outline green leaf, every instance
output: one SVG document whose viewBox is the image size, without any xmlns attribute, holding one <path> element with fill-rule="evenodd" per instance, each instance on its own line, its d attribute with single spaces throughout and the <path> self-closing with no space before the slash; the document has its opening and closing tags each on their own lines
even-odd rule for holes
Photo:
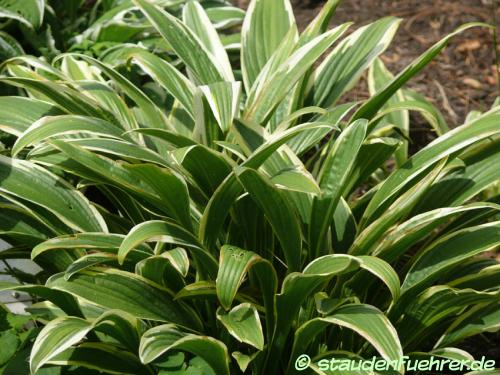
<svg viewBox="0 0 500 375">
<path fill-rule="evenodd" d="M 237 292 L 244 280 L 247 274 L 251 268 L 261 263 L 273 270 L 269 262 L 262 258 L 257 254 L 251 251 L 244 250 L 234 246 L 225 245 L 220 249 L 219 269 L 216 281 L 216 286 L 217 296 L 222 306 L 227 310 L 229 310 Z M 273 290 L 276 286 L 273 287 L 269 284 L 263 287 L 268 291 Z M 270 274 L 275 273 L 272 270 Z"/>
<path fill-rule="evenodd" d="M 427 285 L 435 280 L 446 270 L 473 256 L 492 249 L 498 246 L 498 241 L 500 234 L 500 222 L 498 221 L 460 230 L 439 239 L 428 247 L 417 259 L 408 272 L 402 286 L 402 293 L 407 293 L 411 290 L 421 290 L 423 286 Z"/>
<path fill-rule="evenodd" d="M 241 166 L 256 169 L 262 165 L 269 158 L 273 156 L 273 153 L 286 143 L 301 134 L 313 133 L 319 129 L 327 129 L 329 132 L 337 127 L 334 125 L 314 122 L 312 123 L 307 123 L 295 126 L 284 131 L 277 131 L 270 135 L 259 139 L 259 143 L 249 151 L 249 157 Z M 245 132 L 252 130 L 247 128 Z M 256 140 L 252 140 L 254 143 Z"/>
<path fill-rule="evenodd" d="M 344 92 L 352 88 L 359 78 L 364 70 L 374 61 L 376 57 L 385 51 L 392 39 L 400 23 L 400 19 L 393 17 L 386 17 L 357 30 L 338 44 L 315 71 L 312 76 L 309 83 L 309 103 L 325 108 L 329 107 L 335 104 Z M 364 117 L 360 116 L 355 119 Z"/>
<path fill-rule="evenodd" d="M 318 178 L 321 191 L 320 195 L 314 198 L 308 237 L 310 248 L 313 254 L 324 254 L 327 249 L 322 249 L 336 207 L 348 181 L 350 172 L 365 137 L 367 124 L 366 120 L 360 120 L 350 125 L 347 129 L 343 131 L 335 141 L 324 162 Z"/>
<path fill-rule="evenodd" d="M 318 35 L 325 32 L 329 25 L 330 20 L 334 14 L 337 7 L 341 2 L 341 0 L 327 0 L 314 19 L 309 24 L 300 36 L 298 44 L 302 45 Z"/>
<path fill-rule="evenodd" d="M 210 54 L 212 58 L 217 64 L 219 70 L 223 72 L 224 77 L 226 81 L 234 81 L 234 78 L 229 58 L 216 30 L 204 9 L 198 2 L 190 1 L 183 7 L 183 21 L 199 39 Z"/>
<path fill-rule="evenodd" d="M 475 22 L 477 23 L 468 23 L 461 26 L 453 32 L 449 34 L 431 47 L 402 71 L 397 76 L 375 95 L 373 96 L 361 106 L 353 116 L 352 120 L 358 119 L 360 118 L 371 119 L 397 90 L 403 86 L 406 82 L 417 74 L 447 45 L 450 39 L 461 32 L 473 27 L 483 26 L 484 27 L 489 27 L 487 24 Z"/>
<path fill-rule="evenodd" d="M 497 107 L 496 109 L 488 112 L 473 122 L 465 124 L 452 130 L 439 138 L 411 157 L 406 163 L 396 170 L 384 181 L 371 200 L 363 215 L 362 225 L 372 221 L 376 212 L 383 209 L 403 191 L 404 187 L 424 170 L 437 161 L 474 143 L 500 132 L 500 130 L 497 125 L 500 120 L 500 111 Z"/>
<path fill-rule="evenodd" d="M 125 375 L 152 374 L 151 370 L 141 363 L 138 357 L 129 352 L 124 351 L 115 345 L 104 343 L 83 343 L 75 347 L 71 347 L 58 354 L 50 359 L 46 364 L 61 366 L 79 366 L 95 370 L 109 374 Z"/>
<path fill-rule="evenodd" d="M 48 323 L 39 334 L 36 339 L 31 352 L 30 361 L 30 365 L 31 373 L 34 374 L 46 363 L 52 358 L 83 339 L 92 328 L 92 323 L 80 318 L 72 317 L 60 317 Z"/>
<path fill-rule="evenodd" d="M 68 280 L 74 275 L 83 270 L 91 268 L 95 266 L 104 265 L 116 266 L 118 262 L 115 254 L 113 254 L 102 252 L 94 252 L 83 256 L 79 258 L 70 265 L 66 270 L 65 275 L 65 279 Z"/>
<path fill-rule="evenodd" d="M 112 338 L 118 342 L 124 347 L 133 352 L 135 352 L 139 346 L 140 336 L 145 328 L 145 324 L 137 318 L 126 312 L 119 310 L 110 310 L 101 314 L 98 318 L 93 321 L 93 326 L 95 330 Z"/>
<path fill-rule="evenodd" d="M 23 77 L 39 78 L 44 77 L 47 79 L 53 79 L 56 77 L 63 79 L 64 75 L 50 64 L 42 59 L 29 55 L 24 55 L 22 56 L 18 56 L 9 60 L 10 61 L 5 62 L 5 67 L 7 67 L 12 75 L 15 76 L 18 74 Z"/>
<path fill-rule="evenodd" d="M 155 327 L 145 332 L 142 337 L 139 349 L 139 355 L 143 363 L 150 363 L 162 355 L 174 350 L 186 351 L 200 357 L 205 360 L 216 373 L 222 375 L 229 375 L 229 357 L 226 346 L 221 342 L 211 337 L 205 336 L 200 336 L 180 331 L 173 325 L 168 324 Z"/>
<path fill-rule="evenodd" d="M 153 151 L 145 147 L 124 141 L 110 138 L 84 138 L 80 139 L 65 139 L 65 142 L 74 144 L 85 149 L 108 155 L 112 157 L 118 156 L 126 160 L 140 161 L 152 163 L 167 167 L 170 166 L 169 162 Z M 27 156 L 27 159 L 38 162 L 42 164 L 51 164 L 55 166 L 62 164 L 66 165 L 68 159 L 63 153 L 58 151 L 51 144 L 41 144 L 31 150 Z M 148 129 L 161 131 L 163 129 Z"/>
<path fill-rule="evenodd" d="M 24 89 L 35 96 L 43 98 L 45 100 L 50 100 L 65 111 L 72 114 L 89 116 L 103 119 L 112 122 L 117 121 L 114 115 L 101 107 L 97 101 L 87 95 L 63 85 L 52 81 L 44 80 L 38 78 L 28 78 L 15 76 L 13 77 L 0 77 L 0 82 L 19 87 Z"/>
<path fill-rule="evenodd" d="M 444 347 L 460 341 L 470 336 L 485 332 L 497 332 L 500 327 L 500 311 L 498 308 L 498 300 L 491 303 L 479 305 L 475 308 L 461 315 L 448 329 L 445 333 L 438 341 L 434 347 Z"/>
<path fill-rule="evenodd" d="M 185 282 L 182 274 L 175 268 L 173 264 L 167 256 L 168 252 L 166 252 L 159 255 L 149 257 L 136 264 L 135 273 L 158 284 L 166 287 L 176 292 L 182 290 L 185 286 Z"/>
<path fill-rule="evenodd" d="M 162 254 L 182 276 L 186 277 L 188 273 L 189 269 L 189 260 L 187 252 L 182 248 L 179 247 L 163 253 Z"/>
<path fill-rule="evenodd" d="M 21 134 L 12 148 L 11 153 L 14 158 L 23 148 L 40 142 L 51 137 L 70 134 L 74 135 L 82 133 L 89 133 L 106 137 L 110 137 L 122 139 L 122 132 L 119 128 L 112 124 L 100 119 L 80 116 L 65 115 L 67 116 L 45 117 L 35 122 L 30 126 Z"/>
<path fill-rule="evenodd" d="M 234 202 L 241 193 L 243 188 L 237 179 L 234 173 L 231 173 L 220 185 L 212 196 L 206 207 L 200 222 L 199 238 L 207 247 L 211 248 L 214 244 L 230 208 Z M 277 149 L 291 139 L 304 132 L 310 132 L 320 128 L 331 128 L 331 126 L 326 126 L 323 124 L 310 123 L 296 126 L 283 132 L 277 132 L 272 135 L 265 141 L 259 144 L 247 159 L 241 166 L 256 169 L 260 167 Z M 242 126 L 246 133 L 247 128 Z"/>
<path fill-rule="evenodd" d="M 265 65 L 279 46 L 291 28 L 295 26 L 295 20 L 290 2 L 287 0 L 252 0 L 247 10 L 242 29 L 242 37 L 241 60 L 244 84 L 247 92 L 249 92 L 257 77 Z M 297 31 L 295 30 L 294 40 L 297 40 Z"/>
<path fill-rule="evenodd" d="M 0 61 L 4 61 L 14 57 L 19 56 L 25 54 L 25 53 L 20 43 L 13 37 L 4 31 L 0 31 Z"/>
<path fill-rule="evenodd" d="M 102 182 L 103 179 L 113 185 L 118 185 L 146 200 L 155 208 L 159 208 L 170 215 L 188 228 L 192 227 L 190 212 L 188 191 L 186 183 L 179 174 L 169 168 L 163 168 L 150 164 L 136 164 L 120 163 L 95 154 L 76 145 L 60 140 L 53 140 L 52 144 L 58 149 L 85 168 L 91 170 L 93 174 L 98 174 L 101 178 L 96 182 Z M 168 185 L 168 190 L 164 189 Z"/>
<path fill-rule="evenodd" d="M 300 118 L 304 116 L 311 115 L 326 116 L 330 114 L 331 112 L 320 107 L 311 106 L 309 107 L 304 107 L 297 110 L 285 117 L 279 125 L 277 125 L 276 130 L 284 130 L 289 128 L 295 124 Z"/>
<path fill-rule="evenodd" d="M 234 173 L 231 173 L 219 186 L 210 199 L 206 206 L 202 217 L 200 221 L 199 234 L 200 241 L 202 241 L 203 245 L 210 249 L 214 248 L 221 229 L 231 207 L 241 193 L 243 189 Z"/>
<path fill-rule="evenodd" d="M 45 0 L 27 0 L 20 3 L 16 1 L 4 0 L 0 0 L 0 17 L 5 18 L 11 18 L 19 21 L 35 29 L 40 27 L 44 18 Z"/>
<path fill-rule="evenodd" d="M 222 154 L 205 146 L 196 145 L 177 149 L 172 154 L 174 160 L 185 169 L 185 170 L 209 198 L 217 188 L 230 173 L 232 169 L 232 162 Z"/>
<path fill-rule="evenodd" d="M 247 94 L 252 93 L 252 97 L 258 97 L 262 90 L 280 67 L 287 60 L 297 47 L 296 42 L 297 28 L 294 24 L 289 30 L 276 50 L 261 70 L 252 86 L 247 89 Z M 287 108 L 290 98 L 293 93 L 288 93 L 283 101 L 282 105 L 285 110 L 282 116 L 286 116 L 290 114 L 291 108 Z M 284 117 L 276 118 L 276 122 L 280 122 L 284 120 Z M 281 112 L 278 109 L 277 112 Z"/>
<path fill-rule="evenodd" d="M 238 365 L 238 366 L 242 372 L 245 372 L 252 361 L 256 359 L 260 352 L 256 352 L 251 355 L 247 355 L 237 351 L 236 352 L 232 352 L 231 355 L 235 360 Z"/>
<path fill-rule="evenodd" d="M 465 276 L 457 278 L 447 283 L 450 286 L 460 288 L 472 288 L 476 290 L 487 290 L 491 288 L 494 288 L 500 284 L 500 264 L 495 264 L 491 266 L 483 268 L 478 272 L 474 274 L 469 274 Z"/>
<path fill-rule="evenodd" d="M 132 350 L 135 351 L 139 343 L 138 329 L 139 325 L 137 320 L 129 315 L 120 311 L 109 311 L 104 313 L 93 321 L 89 321 L 79 318 L 69 316 L 65 316 L 57 318 L 48 323 L 41 331 L 36 339 L 31 352 L 30 361 L 31 372 L 36 373 L 39 368 L 83 339 L 90 331 L 95 330 L 101 331 L 112 337 Z"/>
<path fill-rule="evenodd" d="M 349 248 L 352 244 L 357 234 L 356 220 L 347 202 L 342 197 L 338 203 L 333 216 L 332 241 L 332 245 L 335 250 L 341 253 L 346 253 Z"/>
<path fill-rule="evenodd" d="M 102 232 L 107 232 L 107 228 L 103 218 L 96 209 L 80 192 L 75 189 L 68 183 L 55 175 L 40 167 L 29 162 L 10 158 L 4 156 L 0 156 L 0 192 L 5 192 L 27 200 L 45 208 L 57 216 L 63 222 L 70 227 L 77 231 Z"/>
<path fill-rule="evenodd" d="M 281 170 L 277 175 L 272 176 L 271 180 L 274 185 L 279 189 L 297 192 L 316 194 L 320 193 L 319 187 L 314 179 L 308 173 L 301 169 L 298 168 Z"/>
<path fill-rule="evenodd" d="M 298 355 L 305 352 L 308 345 L 314 337 L 322 331 L 329 325 L 333 324 L 350 329 L 358 334 L 368 341 L 380 354 L 385 359 L 389 361 L 398 361 L 403 355 L 403 351 L 396 331 L 391 323 L 385 315 L 379 310 L 371 305 L 361 304 L 351 304 L 340 307 L 329 316 L 311 319 L 298 328 L 295 334 L 294 345 L 291 358 L 297 358 Z"/>
<path fill-rule="evenodd" d="M 36 243 L 43 241 L 52 235 L 54 233 L 42 223 L 35 218 L 26 210 L 16 205 L 7 203 L 0 203 L 0 234 L 3 236 L 14 236 L 18 235 L 22 236 L 23 240 Z"/>
<path fill-rule="evenodd" d="M 47 286 L 53 289 L 64 291 L 98 306 L 108 309 L 119 309 L 138 318 L 166 322 L 171 322 L 197 329 L 200 324 L 195 313 L 180 303 L 173 301 L 172 294 L 169 290 L 151 282 L 144 278 L 135 274 L 110 268 L 96 268 L 92 270 L 83 271 L 75 275 L 69 280 L 65 280 L 63 273 L 55 275 L 47 281 Z"/>
<path fill-rule="evenodd" d="M 105 83 L 101 83 L 92 79 L 91 81 L 78 81 L 74 83 L 76 89 L 88 95 L 96 101 L 106 112 L 107 116 L 102 116 L 107 121 L 112 123 L 127 131 L 138 128 L 139 126 L 137 119 L 133 112 L 133 109 L 129 108 L 124 97 L 112 87 L 109 86 Z M 86 66 L 88 70 L 95 71 L 94 67 L 84 61 L 77 61 L 77 63 Z M 138 137 L 136 135 L 137 142 L 141 143 L 143 141 Z M 65 59 L 69 59 L 74 60 L 74 58 L 66 55 Z"/>
<path fill-rule="evenodd" d="M 352 190 L 368 180 L 377 169 L 384 167 L 384 163 L 391 157 L 401 144 L 400 140 L 393 138 L 385 137 L 367 138 L 359 150 L 355 163 L 352 168 L 352 169 L 348 184 L 344 191 L 344 194 L 348 194 L 352 192 Z"/>
<path fill-rule="evenodd" d="M 0 366 L 4 366 L 12 359 L 18 350 L 18 349 L 21 344 L 21 342 L 15 330 L 11 329 L 7 329 L 9 330 L 4 330 L 0 332 L 0 344 L 2 348 L 2 352 L 0 352 Z"/>
<path fill-rule="evenodd" d="M 76 249 L 81 248 L 89 250 L 117 251 L 125 237 L 124 235 L 118 234 L 94 233 L 78 233 L 80 234 L 60 236 L 53 238 L 41 243 L 34 247 L 31 253 L 32 260 L 45 252 L 57 249 Z M 153 253 L 149 246 L 145 245 L 141 245 L 136 247 L 135 256 L 143 258 L 147 257 Z"/>
<path fill-rule="evenodd" d="M 206 99 L 219 126 L 223 132 L 228 132 L 232 124 L 233 120 L 238 115 L 241 85 L 238 81 L 237 83 L 231 82 L 219 82 L 214 84 L 198 87 L 201 91 Z"/>
<path fill-rule="evenodd" d="M 205 10 L 210 20 L 214 25 L 215 28 L 220 29 L 224 29 L 236 25 L 240 24 L 243 20 L 245 15 L 245 11 L 237 7 L 222 3 L 221 6 L 210 7 Z"/>
<path fill-rule="evenodd" d="M 281 293 L 276 296 L 277 315 L 276 336 L 270 349 L 271 356 L 280 356 L 291 326 L 298 313 L 301 306 L 307 298 L 334 277 L 357 270 L 361 263 L 354 257 L 348 255 L 338 254 L 333 254 L 317 258 L 306 266 L 301 273 L 297 272 L 291 273 L 286 276 L 281 287 Z"/>
<path fill-rule="evenodd" d="M 447 359 L 466 360 L 474 361 L 473 356 L 464 350 L 451 347 L 447 347 L 449 348 L 435 349 L 428 352 L 415 352 L 409 353 L 409 357 L 413 360 L 414 359 L 431 359 L 433 355 L 435 357 Z"/>
<path fill-rule="evenodd" d="M 155 241 L 174 244 L 180 246 L 188 248 L 193 252 L 193 256 L 198 260 L 202 266 L 210 275 L 214 276 L 217 269 L 217 262 L 204 248 L 193 235 L 180 226 L 170 221 L 166 221 L 152 220 L 136 225 L 127 235 L 120 246 L 118 253 L 118 259 L 121 264 L 130 251 L 145 241 Z"/>
<path fill-rule="evenodd" d="M 176 132 L 169 131 L 164 129 L 146 128 L 139 129 L 135 129 L 132 131 L 137 133 L 144 134 L 157 138 L 175 146 L 180 147 L 185 147 L 194 145 L 198 145 L 198 143 L 192 139 L 176 133 Z"/>
<path fill-rule="evenodd" d="M 498 299 L 498 293 L 479 292 L 472 289 L 457 289 L 440 285 L 431 287 L 420 294 L 404 308 L 404 314 L 397 323 L 396 327 L 402 343 L 406 347 L 412 346 L 417 348 L 432 334 L 441 333 L 440 326 L 450 320 L 453 319 L 465 309 L 471 306 L 492 302 Z M 415 325 L 418 321 L 418 330 Z"/>
<path fill-rule="evenodd" d="M 450 130 L 448 125 L 444 117 L 437 107 L 434 106 L 425 96 L 411 90 L 403 90 L 403 94 L 406 100 L 410 101 L 416 104 L 421 109 L 418 109 L 421 114 L 433 129 L 437 135 L 441 136 Z"/>
<path fill-rule="evenodd" d="M 61 110 L 49 103 L 35 99 L 17 96 L 0 96 L 0 106 L 2 109 L 0 112 L 0 130 L 19 136 L 33 123 L 45 116 L 53 116 L 62 114 Z"/>
<path fill-rule="evenodd" d="M 202 298 L 216 296 L 216 289 L 215 282 L 211 281 L 197 281 L 187 285 L 175 295 L 175 300 L 189 299 L 193 299 L 201 297 Z"/>
<path fill-rule="evenodd" d="M 375 126 L 372 126 L 370 130 L 376 128 L 380 128 L 386 125 L 393 125 L 400 129 L 403 134 L 409 135 L 409 112 L 401 102 L 405 102 L 405 96 L 400 89 L 389 99 L 382 109 L 385 109 L 379 115 L 372 120 Z M 377 58 L 370 67 L 368 77 L 368 83 L 370 94 L 373 95 L 389 81 L 394 77 L 385 66 L 381 60 Z M 408 156 L 408 142 L 403 140 L 395 155 L 398 166 L 405 162 Z"/>
<path fill-rule="evenodd" d="M 71 80 L 76 81 L 88 80 L 93 81 L 99 80 L 101 78 L 99 74 L 94 70 L 90 69 L 90 66 L 86 62 L 77 60 L 71 56 L 67 55 L 61 58 L 61 64 L 60 68 L 61 72 L 70 78 Z"/>
<path fill-rule="evenodd" d="M 293 207 L 282 192 L 275 188 L 271 182 L 260 173 L 252 169 L 244 168 L 237 171 L 237 176 L 244 188 L 256 202 L 264 213 L 280 242 L 289 271 L 295 271 L 301 268 L 301 257 L 302 243 L 300 223 L 296 214 L 293 210 Z"/>
<path fill-rule="evenodd" d="M 243 118 L 253 123 L 262 124 L 271 112 L 290 91 L 293 87 L 303 76 L 307 71 L 317 60 L 346 30 L 348 25 L 344 24 L 321 35 L 315 38 L 296 51 L 285 61 L 276 70 L 260 90 L 253 88 L 249 95 L 244 113 Z"/>
<path fill-rule="evenodd" d="M 149 75 L 170 94 L 181 103 L 186 111 L 193 117 L 194 115 L 192 107 L 193 103 L 194 95 L 196 88 L 185 76 L 169 63 L 153 54 L 145 51 L 135 52 L 131 57 L 133 62 Z"/>
<path fill-rule="evenodd" d="M 344 118 L 354 107 L 356 103 L 346 103 L 335 107 L 323 115 L 319 117 L 315 123 L 322 124 L 326 124 L 328 123 L 335 126 L 333 129 L 328 127 L 319 128 L 314 131 L 306 132 L 302 133 L 290 140 L 287 144 L 293 152 L 300 156 L 306 152 L 306 151 L 315 146 L 329 134 L 334 129 L 338 131 L 337 127 Z"/>
<path fill-rule="evenodd" d="M 400 282 L 399 277 L 395 270 L 391 266 L 390 264 L 383 260 L 373 256 L 360 256 L 356 258 L 360 261 L 360 267 L 366 270 L 374 275 L 384 282 L 384 283 L 388 288 L 391 294 L 393 301 L 395 301 L 399 298 L 400 294 Z"/>
<path fill-rule="evenodd" d="M 366 254 L 370 253 L 371 249 L 376 243 L 382 239 L 385 232 L 400 219 L 408 215 L 423 195 L 441 172 L 447 159 L 444 159 L 439 162 L 418 181 L 415 185 L 410 188 L 393 203 L 372 223 L 357 236 L 349 251 L 352 255 Z"/>
<path fill-rule="evenodd" d="M 498 166 L 500 162 L 500 154 L 497 150 L 500 145 L 500 142 L 492 142 L 478 157 L 466 162 L 466 166 L 457 169 L 449 173 L 434 184 L 422 199 L 416 208 L 417 212 L 427 211 L 434 208 L 445 206 L 454 206 L 461 204 L 470 200 L 484 190 L 493 185 L 500 180 L 500 172 Z"/>
<path fill-rule="evenodd" d="M 412 217 L 403 223 L 389 230 L 381 237 L 381 241 L 377 243 L 372 253 L 376 256 L 391 262 L 395 260 L 400 256 L 414 244 L 428 236 L 434 230 L 451 218 L 466 212 L 485 211 L 492 209 L 496 210 L 500 210 L 500 206 L 494 204 L 482 203 L 473 203 L 468 205 L 449 208 L 441 208 L 423 213 Z"/>
<path fill-rule="evenodd" d="M 60 55 L 58 58 L 66 56 L 73 56 L 83 60 L 99 69 L 101 71 L 117 84 L 120 89 L 131 99 L 136 103 L 141 110 L 145 119 L 147 119 L 147 126 L 154 128 L 168 128 L 168 122 L 165 115 L 155 103 L 142 91 L 129 80 L 117 71 L 104 63 L 87 55 L 72 53 L 73 54 Z"/>
<path fill-rule="evenodd" d="M 191 74 L 195 77 L 195 81 L 200 84 L 208 84 L 225 80 L 224 72 L 215 62 L 211 54 L 196 35 L 183 23 L 176 18 L 155 5 L 145 0 L 133 0 L 155 28 L 172 47 L 175 52 L 190 70 Z"/>
<path fill-rule="evenodd" d="M 48 287 L 40 285 L 18 284 L 7 282 L 0 282 L 0 290 L 9 290 L 29 293 L 50 301 L 66 313 L 74 316 L 83 317 L 80 307 L 76 300 L 73 296 L 66 292 L 52 289 Z"/>
<path fill-rule="evenodd" d="M 234 307 L 227 313 L 222 309 L 217 310 L 217 317 L 232 336 L 236 338 L 238 341 L 246 343 L 260 350 L 263 350 L 264 344 L 264 338 L 259 315 L 255 307 L 249 303 L 244 303 Z"/>
<path fill-rule="evenodd" d="M 220 266 L 216 281 L 216 291 L 219 301 L 226 310 L 230 308 L 233 301 L 239 288 L 243 282 L 246 275 L 250 273 L 251 280 L 257 280 L 256 286 L 261 292 L 266 314 L 266 331 L 268 340 L 271 340 L 275 331 L 276 309 L 276 303 L 275 301 L 278 281 L 276 272 L 271 263 L 253 252 L 244 250 L 233 246 L 225 245 L 221 248 L 220 255 Z"/>
</svg>

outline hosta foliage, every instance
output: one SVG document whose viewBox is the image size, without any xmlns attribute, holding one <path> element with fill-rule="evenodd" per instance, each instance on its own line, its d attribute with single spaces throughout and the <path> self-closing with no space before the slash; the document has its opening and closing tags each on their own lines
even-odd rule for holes
<svg viewBox="0 0 500 375">
<path fill-rule="evenodd" d="M 18 88 L 20 95 L 0 97 L 0 129 L 14 138 L 0 159 L 0 234 L 12 247 L 0 254 L 2 259 L 31 258 L 45 270 L 25 284 L 0 284 L 1 288 L 31 293 L 41 300 L 29 309 L 42 326 L 31 349 L 29 364 L 32 373 L 69 366 L 73 369 L 89 368 L 113 374 L 199 373 L 208 374 L 268 374 L 295 373 L 294 360 L 304 352 L 313 358 L 378 356 L 387 359 L 428 355 L 469 358 L 470 354 L 455 348 L 465 337 L 498 329 L 500 323 L 498 262 L 494 259 L 475 256 L 497 249 L 500 242 L 498 206 L 500 107 L 496 106 L 450 131 L 439 111 L 419 95 L 402 87 L 447 45 L 453 35 L 477 24 L 466 25 L 436 44 L 395 77 L 378 58 L 388 46 L 399 24 L 398 18 L 384 18 L 344 36 L 349 24 L 326 28 L 338 2 L 329 1 L 305 31 L 299 34 L 288 0 L 252 0 L 239 35 L 223 31 L 241 20 L 241 12 L 220 3 L 177 2 L 174 11 L 161 1 L 134 0 L 126 3 L 143 20 L 139 32 L 163 43 L 164 49 L 154 51 L 148 43 L 120 45 L 98 60 L 83 54 L 71 53 L 58 56 L 51 64 L 29 57 L 9 59 L 3 66 L 2 83 Z M 440 137 L 413 155 L 408 153 L 409 111 L 420 111 Z M 341 99 L 367 69 L 371 98 L 361 103 L 347 103 Z M 27 351 L 19 350 L 5 371 L 18 370 Z"/>
</svg>

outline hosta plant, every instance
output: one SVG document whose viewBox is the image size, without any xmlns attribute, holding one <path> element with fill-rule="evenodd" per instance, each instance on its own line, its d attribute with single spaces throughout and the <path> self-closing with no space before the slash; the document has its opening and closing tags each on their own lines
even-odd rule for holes
<svg viewBox="0 0 500 375">
<path fill-rule="evenodd" d="M 498 260 L 480 255 L 499 248 L 500 106 L 470 114 L 464 124 L 450 130 L 437 109 L 421 96 L 402 87 L 443 49 L 453 35 L 477 24 L 467 24 L 437 43 L 395 77 L 378 58 L 390 43 L 400 20 L 387 17 L 344 35 L 350 24 L 327 28 L 338 2 L 329 0 L 309 26 L 299 34 L 288 0 L 252 0 L 241 28 L 241 42 L 228 49 L 200 3 L 188 2 L 176 16 L 145 0 L 133 1 L 151 24 L 150 32 L 159 34 L 171 48 L 167 58 L 127 44 L 101 61 L 79 54 L 62 54 L 50 65 L 35 59 L 12 59 L 5 63 L 1 82 L 18 87 L 26 96 L 0 97 L 0 129 L 16 137 L 0 157 L 1 235 L 12 247 L 0 254 L 2 259 L 32 258 L 44 271 L 29 280 L 21 271 L 12 270 L 22 284 L 0 284 L 2 288 L 30 293 L 40 299 L 29 309 L 40 328 L 29 354 L 30 373 L 91 369 L 113 374 L 293 374 L 298 356 L 308 354 L 313 360 L 304 373 L 326 373 L 314 365 L 320 358 L 429 358 L 472 358 L 459 344 L 470 336 L 497 330 L 500 325 Z M 408 151 L 411 110 L 421 112 L 436 134 L 436 139 L 412 155 Z M 347 102 L 343 97 L 366 70 L 371 97 L 363 102 Z M 404 373 L 400 366 L 388 373 Z"/>
</svg>

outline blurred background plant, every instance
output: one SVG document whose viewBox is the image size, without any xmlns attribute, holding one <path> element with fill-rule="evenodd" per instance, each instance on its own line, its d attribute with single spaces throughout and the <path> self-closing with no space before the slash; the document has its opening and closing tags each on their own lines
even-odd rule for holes
<svg viewBox="0 0 500 375">
<path fill-rule="evenodd" d="M 34 276 L 12 269 L 16 281 L 0 283 L 0 289 L 28 293 L 40 299 L 29 308 L 32 321 L 14 325 L 7 314 L 4 341 L 20 343 L 5 369 L 28 373 L 27 348 L 31 346 L 31 372 L 79 370 L 90 367 L 109 373 L 146 374 L 180 370 L 182 374 L 294 373 L 293 362 L 300 352 L 316 359 L 331 355 L 397 358 L 404 353 L 414 357 L 472 358 L 461 344 L 470 337 L 482 337 L 498 329 L 500 287 L 496 252 L 500 241 L 499 160 L 500 107 L 496 101 L 482 111 L 470 111 L 462 125 L 455 128 L 425 96 L 405 86 L 458 35 L 489 26 L 478 23 L 466 25 L 441 38 L 394 75 L 382 59 L 402 20 L 389 16 L 360 27 L 346 23 L 331 29 L 328 24 L 339 2 L 329 0 L 306 29 L 298 27 L 287 0 L 253 1 L 240 28 L 243 13 L 221 2 L 169 2 L 134 0 L 137 10 L 122 4 L 140 26 L 129 39 L 97 51 L 80 47 L 86 43 L 98 43 L 105 29 L 119 36 L 126 31 L 98 20 L 75 36 L 71 50 L 50 60 L 24 55 L 8 59 L 2 66 L 0 81 L 15 87 L 15 95 L 0 97 L 0 126 L 12 138 L 0 157 L 0 236 L 11 246 L 1 253 L 4 259 L 32 259 L 43 269 Z M 412 112 L 422 116 L 435 140 L 414 146 Z M 350 96 L 360 82 L 367 84 L 364 98 Z"/>
<path fill-rule="evenodd" d="M 69 51 L 80 52 L 98 57 L 108 48 L 125 43 L 133 43 L 140 42 L 142 47 L 158 50 L 168 50 L 169 48 L 160 37 L 145 34 L 149 27 L 143 16 L 134 6 L 131 0 L 4 0 L 0 0 L 0 61 L 25 54 L 39 56 L 50 62 L 58 54 Z M 218 28 L 226 28 L 242 20 L 244 12 L 225 1 L 211 0 L 199 2 L 207 9 L 208 15 Z M 154 3 L 174 14 L 178 14 L 185 0 L 155 0 Z"/>
</svg>

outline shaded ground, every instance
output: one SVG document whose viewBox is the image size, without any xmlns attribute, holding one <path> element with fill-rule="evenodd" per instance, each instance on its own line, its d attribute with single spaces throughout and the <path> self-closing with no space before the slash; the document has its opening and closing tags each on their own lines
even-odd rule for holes
<svg viewBox="0 0 500 375">
<path fill-rule="evenodd" d="M 385 16 L 391 15 L 404 18 L 400 28 L 388 51 L 383 55 L 383 60 L 393 73 L 397 73 L 434 43 L 463 23 L 474 21 L 493 23 L 493 7 L 492 0 L 343 0 L 332 21 L 333 26 L 350 20 L 355 23 L 352 28 L 366 24 Z M 482 28 L 473 28 L 453 39 L 446 50 L 422 72 L 407 85 L 424 95 L 440 108 L 451 126 L 462 124 L 467 113 L 472 110 L 486 110 L 493 103 L 497 90 L 496 85 L 495 62 L 492 31 Z M 321 0 L 292 0 L 296 17 L 301 28 L 308 24 L 315 16 L 325 1 Z M 366 86 L 361 83 L 351 95 L 358 98 L 366 97 Z M 496 19 L 500 21 L 500 2 L 497 2 Z M 240 5 L 244 7 L 248 0 L 238 0 Z"/>
</svg>

